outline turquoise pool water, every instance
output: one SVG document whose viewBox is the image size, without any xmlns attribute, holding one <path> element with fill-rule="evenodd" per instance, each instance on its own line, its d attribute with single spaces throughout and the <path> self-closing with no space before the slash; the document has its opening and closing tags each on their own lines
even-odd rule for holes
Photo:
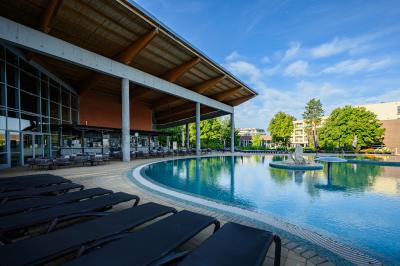
<svg viewBox="0 0 400 266">
<path fill-rule="evenodd" d="M 270 168 L 268 164 L 272 160 L 276 161 L 283 160 L 282 156 L 223 156 L 197 159 L 184 159 L 161 162 L 149 165 L 143 169 L 143 173 L 151 180 L 179 191 L 198 195 L 202 197 L 277 217 L 283 220 L 326 235 L 362 250 L 387 264 L 400 265 L 400 168 L 383 166 L 359 164 L 334 164 L 332 178 L 328 181 L 325 171 L 292 171 Z"/>
</svg>

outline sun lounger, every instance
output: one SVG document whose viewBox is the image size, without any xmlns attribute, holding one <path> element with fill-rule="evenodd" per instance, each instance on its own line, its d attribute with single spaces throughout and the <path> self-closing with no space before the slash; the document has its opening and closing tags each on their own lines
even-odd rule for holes
<svg viewBox="0 0 400 266">
<path fill-rule="evenodd" d="M 127 209 L 99 218 L 81 223 L 46 234 L 41 235 L 0 247 L 0 258 L 1 264 L 12 266 L 15 265 L 40 265 L 70 252 L 77 251 L 86 244 L 95 243 L 100 244 L 116 234 L 124 232 L 154 219 L 177 211 L 173 208 L 153 203 L 147 203 L 136 207 Z"/>
<path fill-rule="evenodd" d="M 117 192 L 112 194 L 72 203 L 61 205 L 46 209 L 33 212 L 21 213 L 8 216 L 0 217 L 0 233 L 10 232 L 19 229 L 23 229 L 42 224 L 51 223 L 46 231 L 51 231 L 58 222 L 75 218 L 90 216 L 96 216 L 97 214 L 92 212 L 103 210 L 123 202 L 126 202 L 131 200 L 135 200 L 134 206 L 138 204 L 139 198 L 136 196 L 121 192 Z"/>
<path fill-rule="evenodd" d="M 4 178 L 0 178 L 0 184 L 4 182 L 23 182 L 38 178 L 57 178 L 64 179 L 63 177 L 55 175 L 49 174 L 35 174 L 31 175 L 25 175 L 9 177 Z"/>
<path fill-rule="evenodd" d="M 22 176 L 11 178 L 0 179 L 0 192 L 18 190 L 22 190 L 37 187 L 41 187 L 46 186 L 66 183 L 70 183 L 71 181 L 60 176 L 50 175 L 34 175 Z"/>
<path fill-rule="evenodd" d="M 10 202 L 6 204 L 0 204 L 0 216 L 3 216 L 25 211 L 37 210 L 51 207 L 56 205 L 78 201 L 80 200 L 108 194 L 112 193 L 112 191 L 100 188 L 94 188 L 73 192 L 67 193 L 55 196 L 49 197 L 43 197 Z"/>
<path fill-rule="evenodd" d="M 204 241 L 200 246 L 186 257 L 182 262 L 177 265 L 182 266 L 200 266 L 204 265 L 211 266 L 242 266 L 240 265 L 258 266 L 263 265 L 268 250 L 272 242 L 275 241 L 275 255 L 274 266 L 280 266 L 281 246 L 281 242 L 279 237 L 270 232 L 242 225 L 234 223 L 227 223 L 217 232 Z"/>
<path fill-rule="evenodd" d="M 138 231 L 128 234 L 120 239 L 110 243 L 100 249 L 87 254 L 65 264 L 69 266 L 76 265 L 117 265 L 121 266 L 128 265 L 147 265 L 153 263 L 162 258 L 172 253 L 180 246 L 196 235 L 201 231 L 211 225 L 215 223 L 215 229 L 219 229 L 219 223 L 215 218 L 187 211 L 182 211 L 148 226 Z"/>
<path fill-rule="evenodd" d="M 84 187 L 83 185 L 72 183 L 67 183 L 65 184 L 55 185 L 37 188 L 28 189 L 19 191 L 12 191 L 8 192 L 0 193 L 0 199 L 4 205 L 5 201 L 12 200 L 27 198 L 32 198 L 47 195 L 53 195 L 56 193 L 64 193 L 71 190 L 76 189 L 80 189 L 81 191 Z"/>
</svg>

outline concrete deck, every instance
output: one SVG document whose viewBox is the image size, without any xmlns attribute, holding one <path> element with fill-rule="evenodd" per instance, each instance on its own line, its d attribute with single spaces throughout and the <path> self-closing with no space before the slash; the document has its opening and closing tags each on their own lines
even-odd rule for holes
<svg viewBox="0 0 400 266">
<path fill-rule="evenodd" d="M 5 177 L 19 175 L 25 175 L 42 173 L 49 173 L 62 176 L 85 186 L 84 188 L 101 187 L 115 191 L 121 191 L 137 195 L 141 198 L 140 204 L 151 201 L 174 207 L 179 210 L 185 209 L 216 217 L 220 220 L 221 224 L 230 221 L 256 226 L 247 221 L 239 220 L 235 217 L 224 214 L 214 212 L 201 208 L 168 199 L 144 190 L 136 185 L 128 179 L 128 171 L 139 165 L 153 161 L 157 161 L 157 159 L 146 159 L 144 160 L 135 160 L 127 163 L 114 161 L 101 166 L 73 167 L 67 167 L 49 171 L 27 170 L 27 168 L 14 168 L 0 171 L 0 178 Z M 282 250 L 281 265 L 288 266 L 299 265 L 321 265 L 326 266 L 334 264 L 325 257 L 321 256 L 314 251 L 298 244 L 287 239 L 282 239 Z M 201 242 L 211 234 L 211 228 L 205 230 L 182 247 L 184 249 L 192 249 L 199 245 Z M 274 246 L 272 246 L 267 255 L 264 265 L 273 265 L 274 251 Z M 113 209 L 117 210 L 130 206 L 130 204 L 121 204 Z"/>
</svg>

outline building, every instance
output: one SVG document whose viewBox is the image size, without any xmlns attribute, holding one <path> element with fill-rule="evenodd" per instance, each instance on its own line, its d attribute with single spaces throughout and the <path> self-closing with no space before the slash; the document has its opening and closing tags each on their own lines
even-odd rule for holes
<svg viewBox="0 0 400 266">
<path fill-rule="evenodd" d="M 400 101 L 395 102 L 375 103 L 374 104 L 358 105 L 358 107 L 363 107 L 372 112 L 376 114 L 378 119 L 382 122 L 382 126 L 385 130 L 384 142 L 385 146 L 393 150 L 396 154 L 400 154 Z M 293 122 L 294 124 L 294 128 L 291 140 L 291 144 L 294 146 L 299 145 L 303 146 L 303 147 L 308 145 L 308 139 L 306 131 L 306 125 L 304 120 L 297 120 Z M 322 118 L 322 125 L 328 117 L 326 116 Z"/>
<path fill-rule="evenodd" d="M 239 144 L 242 148 L 243 147 L 252 145 L 252 137 L 257 134 L 260 135 L 261 139 L 261 147 L 265 147 L 271 144 L 272 140 L 272 136 L 267 135 L 264 129 L 254 128 L 237 128 L 239 137 L 240 135 L 240 140 Z"/>
<path fill-rule="evenodd" d="M 234 107 L 254 97 L 256 93 L 249 87 L 134 3 L 122 0 L 111 1 L 61 0 L 47 1 L 5 0 L 0 2 L 0 168 L 26 164 L 28 158 L 47 157 L 63 154 L 107 152 L 113 150 L 120 150 L 124 161 L 130 160 L 130 151 L 142 146 L 150 148 L 161 134 L 156 129 L 196 122 L 198 126 L 196 149 L 200 151 L 200 120 L 229 114 L 233 119 Z"/>
<path fill-rule="evenodd" d="M 395 101 L 393 102 L 389 102 L 377 103 L 373 104 L 359 105 L 376 114 L 378 119 L 382 122 L 382 127 L 385 128 L 385 135 L 383 141 L 386 147 L 390 148 L 395 154 L 400 154 L 400 101 Z"/>
<path fill-rule="evenodd" d="M 294 127 L 291 139 L 291 145 L 294 146 L 300 145 L 301 146 L 306 147 L 309 143 L 308 137 L 307 134 L 307 125 L 304 120 L 294 120 L 293 123 Z M 325 116 L 323 118 L 322 116 L 321 126 L 324 122 L 328 117 L 329 116 Z"/>
<path fill-rule="evenodd" d="M 391 120 L 395 120 L 400 119 L 400 101 L 397 101 L 393 102 L 388 102 L 376 103 L 372 104 L 358 105 L 359 107 L 363 107 L 377 115 L 378 120 L 382 121 Z"/>
</svg>

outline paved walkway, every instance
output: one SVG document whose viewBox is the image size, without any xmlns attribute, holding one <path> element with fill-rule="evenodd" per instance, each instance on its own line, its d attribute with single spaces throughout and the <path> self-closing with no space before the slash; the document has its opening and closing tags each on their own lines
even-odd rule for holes
<svg viewBox="0 0 400 266">
<path fill-rule="evenodd" d="M 48 171 L 27 171 L 26 168 L 14 168 L 0 171 L 0 178 L 9 176 L 31 174 L 37 174 L 42 172 L 55 174 L 70 179 L 74 182 L 82 184 L 87 188 L 100 187 L 110 189 L 116 192 L 121 191 L 137 195 L 141 198 L 141 204 L 150 201 L 172 206 L 179 210 L 186 209 L 216 217 L 220 220 L 222 224 L 228 221 L 232 221 L 250 225 L 249 222 L 230 217 L 225 214 L 216 213 L 199 207 L 188 205 L 168 199 L 144 190 L 140 188 L 130 181 L 127 176 L 129 170 L 141 164 L 157 160 L 155 159 L 148 159 L 146 160 L 134 160 L 129 163 L 117 162 L 111 162 L 105 165 L 89 167 L 71 167 Z M 328 261 L 328 259 L 319 255 L 315 252 L 287 239 L 282 239 L 283 245 L 282 250 L 281 265 L 287 266 L 300 265 L 321 265 L 326 266 L 335 264 Z M 194 248 L 212 233 L 210 228 L 202 232 L 197 236 L 182 247 L 183 249 Z M 273 265 L 274 246 L 268 252 L 264 265 Z M 121 204 L 114 209 L 117 210 L 130 206 L 129 204 Z"/>
</svg>

